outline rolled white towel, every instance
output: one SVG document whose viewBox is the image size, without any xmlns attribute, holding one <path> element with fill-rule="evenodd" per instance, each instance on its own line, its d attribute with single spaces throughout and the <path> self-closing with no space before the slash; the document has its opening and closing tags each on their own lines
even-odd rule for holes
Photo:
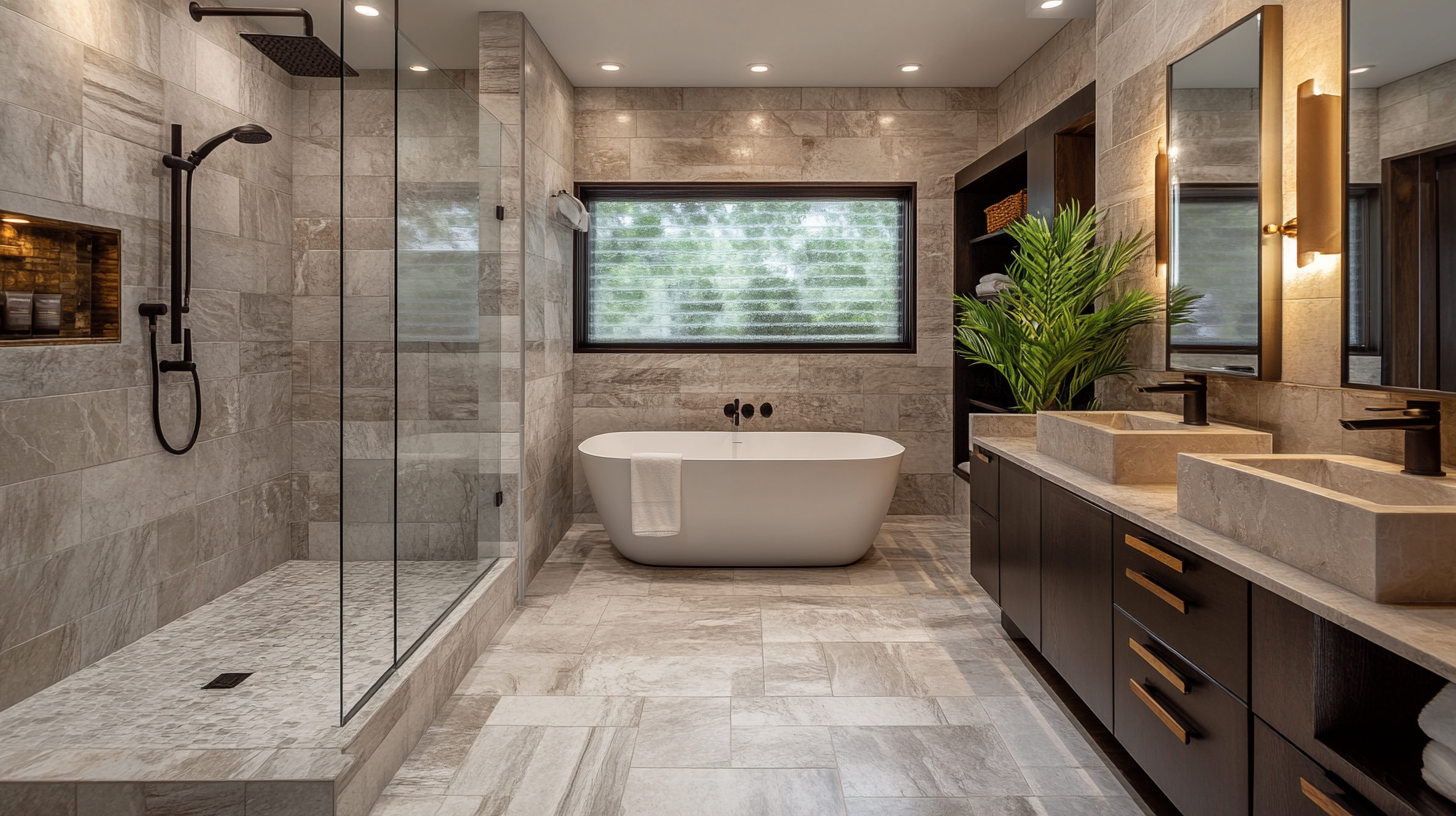
<svg viewBox="0 0 1456 816">
<path fill-rule="evenodd" d="M 1003 273 L 990 273 L 980 278 L 980 282 L 997 281 L 1002 281 L 1006 283 L 1014 283 L 1014 280 L 1009 276 Z"/>
<path fill-rule="evenodd" d="M 1429 701 L 1419 714 L 1418 724 L 1428 737 L 1449 747 L 1456 747 L 1456 684 L 1448 684 Z"/>
<path fill-rule="evenodd" d="M 647 537 L 667 537 L 679 535 L 681 526 L 681 468 L 683 456 L 679 453 L 632 453 L 630 459 L 630 485 L 633 535 Z"/>
<path fill-rule="evenodd" d="M 1456 802 L 1456 751 L 1437 741 L 1429 742 L 1423 752 L 1422 778 L 1434 790 L 1449 800 Z"/>
</svg>

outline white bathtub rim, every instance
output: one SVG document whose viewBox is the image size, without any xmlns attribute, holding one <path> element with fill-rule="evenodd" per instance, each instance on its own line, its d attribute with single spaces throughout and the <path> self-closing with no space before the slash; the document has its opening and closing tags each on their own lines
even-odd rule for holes
<svg viewBox="0 0 1456 816">
<path fill-rule="evenodd" d="M 894 448 L 881 453 L 809 458 L 798 456 L 756 456 L 744 459 L 733 459 L 725 457 L 708 457 L 684 455 L 683 461 L 704 462 L 733 461 L 758 462 L 851 461 L 874 461 L 902 456 L 906 451 L 903 445 L 887 437 L 869 433 L 848 431 L 739 431 L 744 436 L 766 436 L 785 435 L 808 436 L 837 436 L 876 440 L 875 444 L 886 443 Z M 593 435 L 579 444 L 576 449 L 583 455 L 602 459 L 629 460 L 633 452 L 675 452 L 664 451 L 659 448 L 643 448 L 621 452 L 600 452 L 587 447 L 595 442 L 600 446 L 609 438 L 649 435 L 690 436 L 730 436 L 733 431 L 617 431 Z"/>
</svg>

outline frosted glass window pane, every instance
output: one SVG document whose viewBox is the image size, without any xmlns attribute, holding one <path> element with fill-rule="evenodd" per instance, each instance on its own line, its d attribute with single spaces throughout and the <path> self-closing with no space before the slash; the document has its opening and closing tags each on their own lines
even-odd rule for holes
<svg viewBox="0 0 1456 816">
<path fill-rule="evenodd" d="M 904 340 L 905 201 L 894 199 L 766 198 L 721 200 L 593 200 L 588 245 L 587 343 L 740 344 L 893 344 Z"/>
</svg>

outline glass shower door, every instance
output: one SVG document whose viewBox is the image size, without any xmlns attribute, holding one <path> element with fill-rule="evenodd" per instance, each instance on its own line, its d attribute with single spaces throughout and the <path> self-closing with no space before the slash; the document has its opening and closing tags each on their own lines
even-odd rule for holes
<svg viewBox="0 0 1456 816">
<path fill-rule="evenodd" d="M 397 45 L 397 293 L 398 447 L 395 470 L 398 503 L 396 535 L 397 575 L 396 652 L 403 657 L 497 557 L 497 454 L 490 440 L 500 379 L 498 313 L 490 292 L 491 271 L 498 256 L 497 185 L 483 185 L 481 167 L 499 166 L 498 126 L 461 85 L 474 85 L 473 72 L 443 70 L 401 33 Z"/>
<path fill-rule="evenodd" d="M 343 56 L 360 74 L 341 83 L 337 135 L 319 137 L 338 150 L 338 206 L 337 287 L 329 303 L 309 302 L 303 308 L 334 311 L 338 333 L 307 348 L 310 370 L 334 362 L 337 373 L 337 544 L 331 549 L 339 560 L 342 717 L 351 717 L 496 560 L 502 541 L 502 366 L 502 349 L 499 205 L 500 125 L 475 102 L 476 69 L 443 70 L 399 31 L 387 5 L 376 18 L 343 13 Z"/>
</svg>

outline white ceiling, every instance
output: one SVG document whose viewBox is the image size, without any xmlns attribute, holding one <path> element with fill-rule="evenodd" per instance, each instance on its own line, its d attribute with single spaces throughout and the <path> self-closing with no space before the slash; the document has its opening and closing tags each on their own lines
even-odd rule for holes
<svg viewBox="0 0 1456 816">
<path fill-rule="evenodd" d="M 1046 17 L 1029 18 L 1025 0 L 651 0 L 519 0 L 511 7 L 489 6 L 491 0 L 399 0 L 400 29 L 439 65 L 448 68 L 476 67 L 478 44 L 476 14 L 484 10 L 522 10 L 575 86 L 688 86 L 711 87 L 791 86 L 995 87 L 1068 22 Z M 345 59 L 359 69 L 392 65 L 389 38 L 393 0 L 368 0 L 387 13 L 373 19 L 345 11 Z M 337 50 L 340 33 L 340 0 L 225 0 L 224 5 L 303 6 L 315 15 L 318 35 Z M 270 32 L 297 33 L 297 22 L 277 20 L 263 24 Z M 752 74 L 745 66 L 760 61 L 774 66 L 767 74 Z M 606 60 L 623 63 L 622 71 L 608 74 L 597 66 Z M 896 66 L 913 61 L 925 66 L 916 73 L 901 73 Z M 342 0 L 347 10 L 360 0 Z"/>
</svg>

